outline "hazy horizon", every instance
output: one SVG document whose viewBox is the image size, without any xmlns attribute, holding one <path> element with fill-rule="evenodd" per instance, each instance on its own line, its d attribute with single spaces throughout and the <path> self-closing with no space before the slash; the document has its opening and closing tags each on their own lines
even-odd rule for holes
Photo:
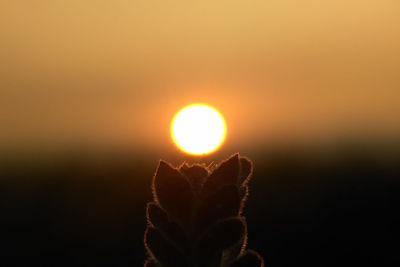
<svg viewBox="0 0 400 267">
<path fill-rule="evenodd" d="M 75 145 L 89 148 L 104 147 L 128 147 L 163 152 L 174 149 L 169 134 L 169 124 L 175 112 L 190 103 L 203 102 L 213 106 L 225 116 L 229 130 L 225 146 L 229 151 L 244 147 L 259 147 L 280 140 L 297 143 L 333 143 L 348 139 L 378 142 L 390 139 L 397 140 L 400 133 L 400 49 L 400 4 L 396 1 L 325 2 L 317 1 L 211 1 L 102 1 L 3 1 L 0 5 L 0 111 L 0 146 L 2 150 L 17 151 L 30 148 L 37 149 L 61 150 Z"/>
</svg>

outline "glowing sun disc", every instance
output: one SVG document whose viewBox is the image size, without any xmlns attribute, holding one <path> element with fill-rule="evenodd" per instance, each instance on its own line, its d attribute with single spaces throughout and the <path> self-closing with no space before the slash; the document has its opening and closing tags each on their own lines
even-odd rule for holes
<svg viewBox="0 0 400 267">
<path fill-rule="evenodd" d="M 178 112 L 173 119 L 171 125 L 171 135 L 174 142 L 179 148 L 187 153 L 197 155 L 206 154 L 214 151 L 221 145 L 225 138 L 226 132 L 226 125 L 224 119 L 221 114 L 212 107 L 202 104 L 193 104 L 185 107 Z"/>
</svg>

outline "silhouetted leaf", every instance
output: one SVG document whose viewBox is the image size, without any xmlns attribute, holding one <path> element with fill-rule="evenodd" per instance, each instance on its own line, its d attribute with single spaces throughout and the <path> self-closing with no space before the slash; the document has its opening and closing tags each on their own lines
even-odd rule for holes
<svg viewBox="0 0 400 267">
<path fill-rule="evenodd" d="M 207 169 L 205 166 L 197 164 L 189 166 L 187 164 L 183 164 L 180 168 L 179 170 L 184 174 L 192 186 L 194 193 L 195 191 L 198 195 L 199 194 L 205 180 L 209 174 Z"/>
<path fill-rule="evenodd" d="M 200 250 L 210 250 L 217 251 L 225 249 L 233 246 L 236 244 L 241 243 L 246 233 L 246 230 L 244 218 L 232 217 L 218 222 L 207 230 L 202 236 L 199 241 L 198 246 Z"/>
<path fill-rule="evenodd" d="M 264 262 L 262 257 L 256 252 L 251 250 L 247 250 L 243 256 L 229 266 L 230 267 L 264 267 Z"/>
<path fill-rule="evenodd" d="M 144 240 L 146 248 L 149 253 L 153 257 L 159 262 L 160 262 L 162 267 L 187 267 L 187 264 L 184 255 L 162 234 L 160 230 L 152 227 L 147 227 L 145 234 L 145 238 Z"/>
<path fill-rule="evenodd" d="M 168 215 L 155 203 L 148 203 L 147 208 L 147 214 L 148 222 L 153 226 L 158 229 L 168 238 L 172 241 L 183 250 L 187 245 L 188 242 L 184 232 L 180 226 L 177 223 L 168 221 Z"/>
<path fill-rule="evenodd" d="M 239 154 L 237 153 L 225 161 L 222 162 L 210 175 L 203 185 L 202 194 L 203 197 L 207 197 L 211 195 L 217 191 L 225 185 L 237 185 L 239 174 Z"/>
<path fill-rule="evenodd" d="M 220 267 L 221 265 L 222 255 L 222 251 L 214 251 L 210 250 L 208 251 L 202 251 L 202 253 L 201 255 L 197 255 L 196 265 L 194 266 L 199 267 Z"/>
<path fill-rule="evenodd" d="M 242 255 L 246 248 L 247 242 L 247 227 L 245 223 L 245 233 L 242 240 L 233 246 L 229 248 L 224 250 L 222 256 L 222 260 L 223 266 L 226 266 L 231 263 L 235 260 L 241 255 Z"/>
<path fill-rule="evenodd" d="M 202 202 L 197 213 L 196 220 L 198 230 L 203 230 L 207 227 L 219 220 L 225 219 L 225 218 L 237 216 L 239 214 L 240 202 L 241 201 L 237 187 L 233 185 L 229 185 L 223 187 L 217 192 L 206 199 Z"/>
<path fill-rule="evenodd" d="M 146 260 L 144 264 L 144 267 L 161 267 L 157 262 L 150 258 Z"/>
<path fill-rule="evenodd" d="M 180 251 L 184 251 L 186 250 L 188 245 L 188 241 L 184 232 L 180 225 L 176 224 L 178 223 L 171 222 L 162 227 L 160 230 L 175 244 L 182 250 Z"/>
<path fill-rule="evenodd" d="M 147 204 L 146 214 L 148 222 L 158 228 L 162 228 L 162 226 L 167 224 L 168 222 L 168 216 L 166 212 L 159 207 L 156 203 L 152 202 Z"/>
<path fill-rule="evenodd" d="M 194 197 L 192 189 L 189 183 L 183 175 L 176 169 L 172 167 L 167 163 L 163 161 L 160 161 L 153 183 L 153 190 L 154 198 L 162 208 L 166 210 L 169 215 L 179 220 L 186 219 L 190 216 Z"/>
<path fill-rule="evenodd" d="M 242 186 L 246 185 L 248 182 L 250 180 L 253 169 L 253 164 L 248 158 L 244 157 L 240 157 L 240 167 L 239 184 Z"/>
<path fill-rule="evenodd" d="M 196 262 L 202 267 L 210 266 L 211 267 L 220 267 L 222 260 L 222 254 L 223 250 L 228 248 L 232 248 L 239 244 L 241 244 L 245 234 L 245 229 L 244 220 L 240 218 L 234 217 L 219 222 L 209 229 L 202 237 L 199 241 L 196 253 L 197 253 L 197 258 Z"/>
<path fill-rule="evenodd" d="M 240 202 L 239 215 L 243 212 L 245 204 L 249 194 L 249 189 L 247 185 L 240 187 L 240 191 L 239 189 L 240 194 L 240 198 L 241 198 Z"/>
</svg>

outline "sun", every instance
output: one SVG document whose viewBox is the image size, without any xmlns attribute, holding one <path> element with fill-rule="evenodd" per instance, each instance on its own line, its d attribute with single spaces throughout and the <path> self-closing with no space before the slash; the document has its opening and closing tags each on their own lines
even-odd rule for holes
<svg viewBox="0 0 400 267">
<path fill-rule="evenodd" d="M 194 104 L 185 107 L 178 112 L 174 117 L 171 123 L 171 135 L 174 142 L 180 149 L 187 153 L 195 155 L 201 155 L 210 153 L 216 150 L 224 141 L 226 134 L 226 124 L 221 114 L 216 110 L 208 105 L 200 104 Z"/>
</svg>

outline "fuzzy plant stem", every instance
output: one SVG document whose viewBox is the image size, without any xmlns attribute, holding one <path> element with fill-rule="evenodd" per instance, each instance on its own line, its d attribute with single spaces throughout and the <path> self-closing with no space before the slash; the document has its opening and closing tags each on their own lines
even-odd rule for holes
<svg viewBox="0 0 400 267">
<path fill-rule="evenodd" d="M 147 267 L 264 267 L 264 262 L 262 258 L 257 252 L 246 249 L 247 243 L 247 227 L 245 218 L 242 214 L 245 202 L 248 195 L 248 185 L 253 169 L 253 164 L 247 157 L 242 157 L 237 153 L 218 164 L 211 167 L 199 164 L 189 165 L 183 164 L 178 168 L 173 167 L 165 161 L 160 161 L 154 177 L 152 186 L 154 201 L 147 204 L 146 214 L 148 223 L 144 237 L 144 243 L 149 257 L 143 266 Z"/>
</svg>

